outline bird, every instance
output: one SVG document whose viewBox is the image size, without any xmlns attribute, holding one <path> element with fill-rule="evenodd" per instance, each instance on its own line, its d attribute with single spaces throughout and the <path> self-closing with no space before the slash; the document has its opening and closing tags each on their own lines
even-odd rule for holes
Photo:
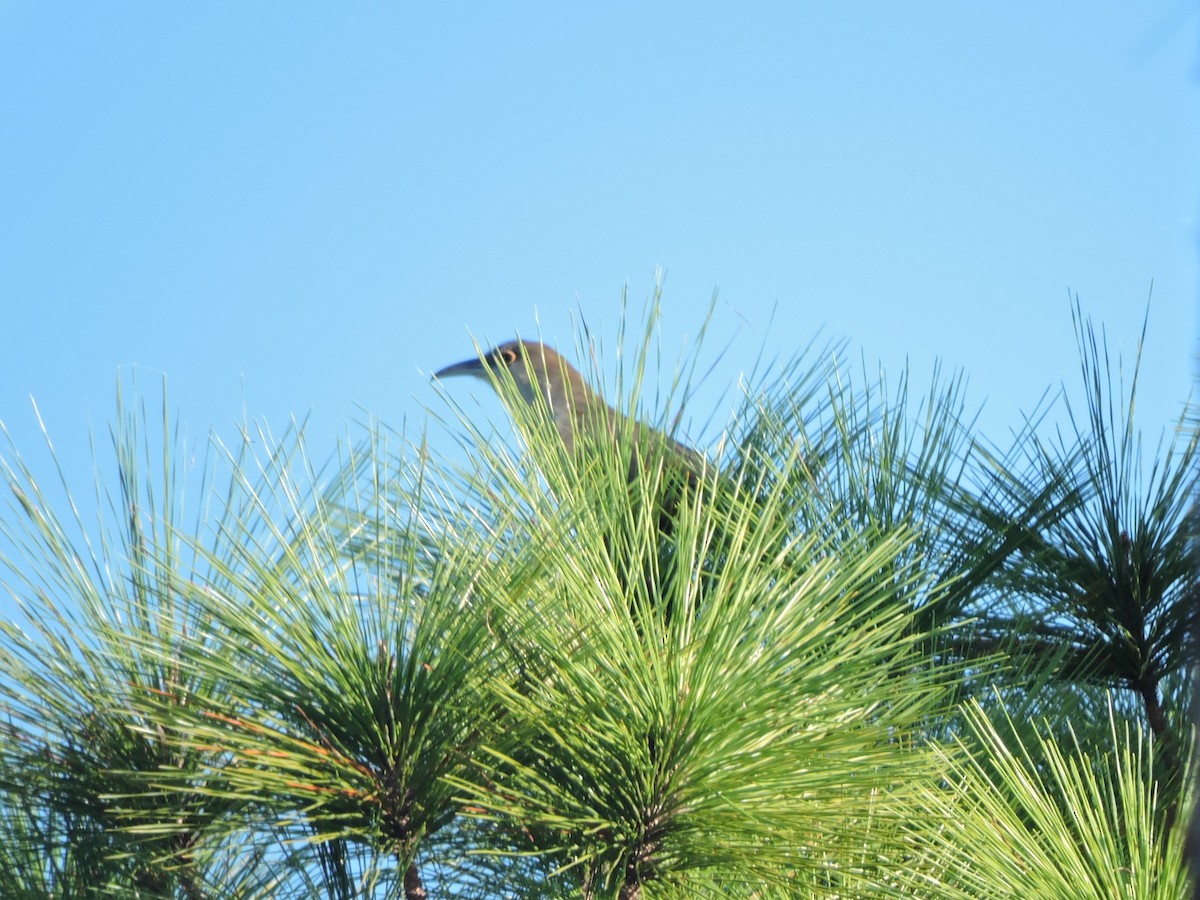
<svg viewBox="0 0 1200 900">
<path fill-rule="evenodd" d="M 654 504 L 652 520 L 657 524 L 657 538 L 653 541 L 655 561 L 624 558 L 631 542 L 619 536 L 616 522 L 604 537 L 604 545 L 627 591 L 640 584 L 647 598 L 666 595 L 662 608 L 665 622 L 671 618 L 673 589 L 670 585 L 676 555 L 671 537 L 683 496 L 697 497 L 713 471 L 702 454 L 671 437 L 614 409 L 589 385 L 583 375 L 550 346 L 534 341 L 513 340 L 500 344 L 478 356 L 435 371 L 434 379 L 467 376 L 483 379 L 501 392 L 501 396 L 511 402 L 513 395 L 529 407 L 548 413 L 568 455 L 579 458 L 608 449 L 630 453 L 627 472 L 631 504 L 640 504 L 645 496 Z M 659 476 L 642 483 L 641 472 L 645 467 L 652 475 L 661 464 Z M 511 377 L 515 392 L 503 390 L 503 378 Z M 653 496 L 643 493 L 647 484 L 654 485 Z"/>
<path fill-rule="evenodd" d="M 638 422 L 634 422 L 612 407 L 589 385 L 581 373 L 551 347 L 535 341 L 512 340 L 498 345 L 479 356 L 447 366 L 434 373 L 435 379 L 470 375 L 496 385 L 495 379 L 503 372 L 510 374 L 521 401 L 534 408 L 544 404 L 568 454 L 573 454 L 585 443 L 619 435 L 628 427 L 635 452 L 630 462 L 629 477 L 631 481 L 637 476 L 647 445 L 662 453 L 671 469 L 678 470 L 693 485 L 702 477 L 707 467 L 703 455 L 657 430 Z"/>
</svg>

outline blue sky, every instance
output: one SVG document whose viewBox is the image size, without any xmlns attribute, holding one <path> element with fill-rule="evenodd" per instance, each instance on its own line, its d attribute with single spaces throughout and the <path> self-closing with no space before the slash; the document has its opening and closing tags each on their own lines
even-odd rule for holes
<svg viewBox="0 0 1200 900">
<path fill-rule="evenodd" d="M 470 4 L 132 3 L 52 4 L 0 3 L 0 287 L 5 339 L 0 361 L 0 419 L 42 473 L 30 394 L 37 400 L 72 481 L 86 495 L 92 476 L 87 434 L 105 435 L 120 373 L 154 398 L 165 373 L 171 403 L 201 445 L 210 429 L 229 441 L 243 417 L 265 420 L 278 432 L 292 416 L 309 416 L 311 454 L 324 458 L 353 418 L 419 425 L 425 406 L 446 412 L 426 373 L 471 354 L 470 335 L 495 343 L 517 333 L 571 346 L 573 315 L 613 345 L 624 286 L 638 316 L 659 268 L 667 271 L 660 339 L 669 356 L 695 335 L 714 291 L 719 293 L 706 362 L 717 362 L 691 417 L 701 422 L 759 354 L 790 356 L 820 332 L 896 374 L 908 358 L 919 374 L 936 360 L 966 370 L 983 429 L 998 440 L 1047 390 L 1078 376 L 1068 296 L 1106 326 L 1114 347 L 1130 355 L 1154 284 L 1139 417 L 1152 434 L 1173 422 L 1192 384 L 1197 337 L 1200 176 L 1200 7 L 1192 0 L 1036 3 Z M 450 394 L 479 415 L 501 415 L 482 387 L 459 381 Z"/>
</svg>

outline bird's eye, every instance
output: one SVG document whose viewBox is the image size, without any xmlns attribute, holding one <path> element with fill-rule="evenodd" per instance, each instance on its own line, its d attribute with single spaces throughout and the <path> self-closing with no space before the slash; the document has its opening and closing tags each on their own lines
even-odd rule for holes
<svg viewBox="0 0 1200 900">
<path fill-rule="evenodd" d="M 517 355 L 515 351 L 511 349 L 505 349 L 499 352 L 505 366 L 511 366 L 517 361 Z"/>
</svg>

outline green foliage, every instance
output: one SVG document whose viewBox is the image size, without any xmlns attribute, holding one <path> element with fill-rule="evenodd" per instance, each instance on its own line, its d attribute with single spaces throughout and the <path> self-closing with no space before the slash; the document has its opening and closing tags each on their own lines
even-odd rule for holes
<svg viewBox="0 0 1200 900">
<path fill-rule="evenodd" d="M 989 609 L 982 615 L 989 633 L 1020 636 L 1006 647 L 1027 666 L 1054 670 L 1056 679 L 1086 692 L 1097 686 L 1127 692 L 1141 707 L 1141 718 L 1159 740 L 1158 758 L 1170 774 L 1181 771 L 1182 745 L 1194 719 L 1188 675 L 1188 632 L 1195 614 L 1198 584 L 1189 519 L 1200 482 L 1200 434 L 1185 407 L 1175 428 L 1160 438 L 1151 459 L 1143 456 L 1142 437 L 1134 418 L 1141 339 L 1127 386 L 1119 362 L 1110 358 L 1106 342 L 1075 305 L 1074 311 L 1085 403 L 1082 413 L 1069 400 L 1064 403 L 1071 429 L 1051 441 L 1030 428 L 1013 453 L 1026 463 L 1019 468 L 997 464 L 990 497 L 970 507 L 993 532 L 1016 536 L 983 597 Z"/>
<path fill-rule="evenodd" d="M 1177 798 L 1165 797 L 1155 777 L 1154 744 L 1142 729 L 1120 723 L 1113 706 L 1106 711 L 1107 741 L 1071 734 L 1066 741 L 1052 737 L 1048 726 L 1007 721 L 1006 735 L 996 728 L 980 705 L 973 701 L 967 710 L 968 734 L 954 745 L 937 749 L 945 785 L 929 785 L 912 832 L 914 844 L 922 848 L 930 868 L 913 876 L 914 894 L 942 898 L 1080 898 L 1135 897 L 1145 900 L 1193 896 L 1184 858 L 1185 829 L 1174 826 L 1171 810 Z M 925 827 L 932 819 L 940 823 L 937 828 Z M 1182 802 L 1190 805 L 1190 786 Z"/>
<path fill-rule="evenodd" d="M 72 501 L 73 521 L 60 519 L 18 456 L 4 468 L 17 514 L 3 518 L 2 536 L 24 559 L 3 561 L 20 581 L 9 588 L 22 604 L 26 623 L 1 622 L 0 671 L 4 671 L 4 735 L 0 773 L 6 794 L 17 799 L 4 816 L 19 889 L 81 895 L 133 887 L 154 897 L 177 889 L 190 896 L 201 887 L 192 861 L 210 823 L 223 814 L 222 803 L 183 789 L 165 810 L 159 796 L 116 806 L 113 797 L 143 794 L 144 778 L 164 769 L 198 774 L 210 765 L 206 752 L 179 749 L 168 739 L 171 713 L 191 693 L 217 694 L 222 688 L 210 672 L 181 672 L 182 653 L 213 652 L 219 643 L 201 610 L 174 589 L 181 572 L 200 578 L 182 545 L 179 485 L 166 448 L 161 459 L 162 482 L 147 482 L 141 474 L 154 464 L 152 442 L 145 434 L 146 418 L 124 408 L 113 438 L 119 476 L 117 493 L 101 495 L 115 524 L 89 539 Z M 123 826 L 161 827 L 169 820 L 172 840 L 157 844 L 149 854 Z M 171 442 L 163 412 L 164 447 Z"/>
<path fill-rule="evenodd" d="M 522 897 L 1047 896 L 1184 896 L 1180 827 L 1192 804 L 1182 773 L 1191 750 L 1184 627 L 1197 585 L 1185 554 L 1198 444 L 1193 422 L 1144 461 L 1132 417 L 1134 390 L 1115 389 L 1102 339 L 1077 315 L 1088 412 L 1053 443 L 1030 424 L 1003 453 L 975 436 L 959 377 L 936 375 L 925 395 L 845 367 L 838 347 L 814 349 L 745 383 L 742 403 L 716 453 L 700 466 L 635 417 L 652 353 L 653 306 L 639 351 L 619 373 L 616 405 L 628 415 L 565 450 L 547 409 L 518 402 L 502 376 L 495 384 L 514 415 L 513 441 L 459 416 L 468 462 L 454 466 L 431 457 L 430 445 L 377 428 L 322 469 L 309 460 L 302 429 L 248 433 L 192 470 L 164 407 L 160 420 L 119 400 L 115 485 L 93 530 L 70 498 L 65 520 L 15 450 L 3 465 L 11 504 L 0 521 L 7 586 L 23 616 L 0 629 L 0 892 L 3 896 L 278 897 Z M 653 404 L 660 425 L 695 378 L 680 372 Z"/>
</svg>

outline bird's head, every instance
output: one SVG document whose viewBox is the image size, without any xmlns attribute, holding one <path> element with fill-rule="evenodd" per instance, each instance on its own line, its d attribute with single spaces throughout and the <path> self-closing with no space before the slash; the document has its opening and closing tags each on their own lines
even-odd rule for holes
<svg viewBox="0 0 1200 900">
<path fill-rule="evenodd" d="M 433 376 L 438 379 L 456 376 L 473 376 L 488 381 L 506 372 L 511 376 L 521 398 L 530 406 L 543 401 L 555 417 L 569 416 L 572 410 L 582 409 L 591 402 L 592 393 L 580 373 L 576 370 L 552 348 L 538 342 L 514 340 L 500 344 L 476 358 L 465 360 L 438 370 Z"/>
</svg>

